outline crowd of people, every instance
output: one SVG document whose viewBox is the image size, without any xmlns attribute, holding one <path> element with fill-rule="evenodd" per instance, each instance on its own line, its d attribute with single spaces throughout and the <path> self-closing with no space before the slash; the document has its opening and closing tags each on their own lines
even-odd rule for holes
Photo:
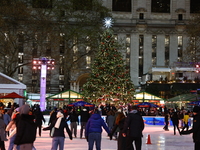
<svg viewBox="0 0 200 150">
<path fill-rule="evenodd" d="M 104 106 L 102 105 L 94 108 L 84 107 L 75 107 L 55 108 L 50 112 L 50 116 L 47 127 L 43 128 L 42 124 L 46 122 L 39 105 L 30 106 L 26 104 L 21 106 L 15 104 L 11 105 L 9 104 L 0 114 L 0 149 L 5 150 L 5 141 L 9 142 L 8 146 L 8 150 L 36 150 L 34 143 L 37 134 L 42 137 L 42 130 L 49 130 L 49 135 L 52 139 L 52 146 L 51 150 L 60 150 L 64 150 L 65 130 L 68 134 L 70 141 L 74 138 L 86 139 L 88 143 L 88 150 L 93 150 L 94 144 L 97 150 L 101 150 L 101 143 L 103 128 L 106 132 L 111 141 L 114 137 L 117 141 L 117 150 L 135 150 L 141 150 L 142 144 L 143 131 L 145 127 L 144 122 L 142 117 L 147 115 L 152 116 L 153 113 L 158 112 L 155 114 L 164 116 L 165 124 L 163 128 L 165 131 L 169 131 L 168 125 L 171 119 L 174 127 L 174 136 L 177 130 L 180 135 L 193 133 L 193 137 L 195 145 L 195 150 L 200 149 L 200 136 L 199 132 L 200 124 L 200 110 L 198 106 L 195 106 L 192 112 L 187 111 L 183 108 L 180 109 L 176 107 L 168 109 L 167 107 L 161 108 L 139 108 L 134 105 L 129 105 L 126 107 L 117 108 L 113 105 L 108 104 Z M 193 126 L 190 130 L 188 122 L 190 116 L 191 117 L 194 116 Z M 77 126 L 80 125 L 80 135 L 77 135 Z M 105 121 L 101 116 L 106 116 Z"/>
</svg>

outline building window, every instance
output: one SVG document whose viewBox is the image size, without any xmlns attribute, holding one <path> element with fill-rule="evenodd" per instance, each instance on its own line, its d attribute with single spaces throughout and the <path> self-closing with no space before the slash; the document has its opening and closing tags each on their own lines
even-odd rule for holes
<svg viewBox="0 0 200 150">
<path fill-rule="evenodd" d="M 170 41 L 170 37 L 171 36 L 167 35 L 165 37 L 165 66 L 168 66 L 169 64 L 169 49 Z"/>
<path fill-rule="evenodd" d="M 200 1 L 198 0 L 190 0 L 190 13 L 200 13 Z"/>
<path fill-rule="evenodd" d="M 77 38 L 74 38 L 73 43 L 73 50 L 74 54 L 77 54 L 78 51 Z"/>
<path fill-rule="evenodd" d="M 23 44 L 19 44 L 18 47 L 18 52 L 23 52 L 24 49 Z"/>
<path fill-rule="evenodd" d="M 178 36 L 178 61 L 181 62 L 182 61 L 182 57 L 183 45 L 183 37 L 182 36 Z"/>
<path fill-rule="evenodd" d="M 33 58 L 37 58 L 37 43 L 34 42 L 32 46 L 33 46 L 32 50 L 32 54 Z"/>
<path fill-rule="evenodd" d="M 19 67 L 18 70 L 18 74 L 23 74 L 23 67 Z"/>
<path fill-rule="evenodd" d="M 18 74 L 18 81 L 22 82 L 23 80 L 23 74 Z"/>
<path fill-rule="evenodd" d="M 46 52 L 46 56 L 49 56 L 50 58 L 51 54 L 51 48 L 48 46 L 47 45 Z"/>
<path fill-rule="evenodd" d="M 59 70 L 59 74 L 62 75 L 64 75 L 64 70 L 63 66 L 60 66 Z"/>
<path fill-rule="evenodd" d="M 154 35 L 152 37 L 152 65 L 156 65 L 156 61 L 157 53 L 156 55 L 157 51 L 156 53 L 157 49 L 157 37 L 158 36 Z"/>
<path fill-rule="evenodd" d="M 91 57 L 90 56 L 86 56 L 86 68 L 90 68 L 91 62 Z"/>
<path fill-rule="evenodd" d="M 127 12 L 131 12 L 131 0 L 113 0 L 112 3 L 112 11 L 116 11 Z"/>
<path fill-rule="evenodd" d="M 139 13 L 139 19 L 144 19 L 144 13 Z"/>
<path fill-rule="evenodd" d="M 170 0 L 152 0 L 151 3 L 151 11 L 157 13 L 170 13 Z"/>
<path fill-rule="evenodd" d="M 32 0 L 32 7 L 35 8 L 52 8 L 52 0 Z"/>
<path fill-rule="evenodd" d="M 64 54 L 65 46 L 64 33 L 60 33 L 60 54 Z"/>
<path fill-rule="evenodd" d="M 183 20 L 183 15 L 182 14 L 178 14 L 178 20 Z"/>
<path fill-rule="evenodd" d="M 19 53 L 18 56 L 18 63 L 23 63 L 23 53 Z"/>
</svg>

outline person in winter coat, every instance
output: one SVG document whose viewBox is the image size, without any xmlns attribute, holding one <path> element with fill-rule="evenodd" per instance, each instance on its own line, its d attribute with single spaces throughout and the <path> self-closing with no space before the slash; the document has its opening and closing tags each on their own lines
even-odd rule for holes
<svg viewBox="0 0 200 150">
<path fill-rule="evenodd" d="M 39 136 L 41 136 L 42 122 L 42 120 L 45 124 L 45 120 L 43 115 L 40 109 L 39 105 L 37 106 L 36 107 L 33 113 L 35 117 L 35 122 L 37 127 L 39 131 Z"/>
<path fill-rule="evenodd" d="M 87 109 L 83 108 L 83 109 L 80 113 L 80 119 L 81 125 L 80 134 L 80 138 L 82 138 L 83 134 L 83 129 L 84 131 L 88 120 L 90 117 L 90 115 Z"/>
<path fill-rule="evenodd" d="M 110 140 L 112 140 L 112 137 L 115 132 L 117 129 L 118 127 L 120 131 L 119 130 L 119 134 L 117 140 L 117 150 L 126 150 L 127 146 L 127 137 L 123 137 L 122 132 L 126 116 L 125 118 L 125 116 L 123 112 L 119 112 L 116 117 L 116 118 L 113 129 L 112 130 L 110 136 Z M 133 150 L 133 148 L 131 149 Z"/>
<path fill-rule="evenodd" d="M 167 110 L 164 115 L 165 125 L 163 128 L 165 131 L 169 131 L 168 127 L 169 121 L 169 114 Z"/>
<path fill-rule="evenodd" d="M 11 120 L 11 118 L 9 114 L 8 113 L 7 109 L 5 109 L 3 117 L 4 122 L 6 125 L 7 126 Z M 7 136 L 9 136 L 9 131 L 6 131 Z"/>
<path fill-rule="evenodd" d="M 142 132 L 144 128 L 144 124 L 142 116 L 138 113 L 137 108 L 137 106 L 131 106 L 131 109 L 125 120 L 124 125 L 122 132 L 122 135 L 125 137 L 127 137 L 127 150 L 132 150 L 132 144 L 134 140 L 135 142 L 135 144 L 136 150 L 141 150 L 142 144 L 142 138 L 143 136 Z"/>
<path fill-rule="evenodd" d="M 36 138 L 36 130 L 37 128 L 35 123 L 34 122 L 34 116 L 29 114 L 30 110 L 30 109 L 29 105 L 25 104 L 26 105 L 22 105 L 19 109 L 19 114 L 17 118 L 16 124 L 16 128 L 17 132 L 16 133 L 16 137 L 14 143 L 15 144 L 20 146 L 20 150 L 32 150 L 33 146 L 34 148 L 33 144 Z"/>
<path fill-rule="evenodd" d="M 193 137 L 193 142 L 195 143 L 194 148 L 194 150 L 200 150 L 200 108 L 199 106 L 195 106 L 193 109 L 193 125 L 192 129 L 185 131 L 181 131 L 181 135 L 188 134 L 194 133 L 193 134 L 192 139 Z"/>
<path fill-rule="evenodd" d="M 77 127 L 78 119 L 78 115 L 77 111 L 73 108 L 71 112 L 69 114 L 69 118 L 68 116 L 67 121 L 70 121 L 70 127 L 72 134 L 74 131 L 74 136 L 76 139 L 77 135 Z"/>
<path fill-rule="evenodd" d="M 106 122 L 108 126 L 110 131 L 111 131 L 114 125 L 115 117 L 115 111 L 111 109 L 112 110 L 108 111 L 106 119 Z"/>
<path fill-rule="evenodd" d="M 101 150 L 101 142 L 102 134 L 101 136 L 102 131 L 102 127 L 104 128 L 106 132 L 110 135 L 110 131 L 108 127 L 104 121 L 101 117 L 101 115 L 97 113 L 94 113 L 89 119 L 86 126 L 85 135 L 88 142 L 88 150 L 93 150 L 94 142 L 96 145 L 96 150 Z"/>
<path fill-rule="evenodd" d="M 185 127 L 187 131 L 189 128 L 188 122 L 189 118 L 189 113 L 187 111 L 184 115 L 183 122 L 184 124 L 184 128 L 183 126 L 182 131 L 184 131 Z"/>
<path fill-rule="evenodd" d="M 8 150 L 13 150 L 14 146 L 15 146 L 14 141 L 16 137 L 16 123 L 17 115 L 19 115 L 19 108 L 15 109 L 11 117 L 12 121 L 11 119 L 10 123 L 7 125 L 6 130 L 7 131 L 11 132 L 10 133 L 8 138 L 9 140 Z M 16 146 L 16 150 L 19 150 L 19 146 Z"/>
<path fill-rule="evenodd" d="M 65 135 L 64 130 L 65 128 L 68 134 L 70 139 L 72 140 L 73 138 L 72 139 L 72 134 L 68 126 L 68 125 L 65 120 L 63 113 L 59 111 L 58 113 L 57 111 L 57 118 L 50 124 L 51 125 L 45 128 L 42 129 L 45 130 L 51 130 L 52 140 L 52 146 L 51 150 L 57 150 L 57 149 L 59 145 L 59 150 L 64 150 L 64 143 Z"/>
<path fill-rule="evenodd" d="M 170 115 L 171 120 L 174 127 L 174 135 L 176 135 L 176 127 L 180 135 L 180 130 L 178 126 L 179 122 L 179 120 L 177 112 L 174 111 L 174 109 L 170 110 L 172 111 Z"/>
<path fill-rule="evenodd" d="M 51 111 L 50 116 L 50 117 L 48 125 L 50 125 L 56 118 L 57 113 L 58 111 L 56 107 Z"/>
<path fill-rule="evenodd" d="M 0 113 L 0 149 L 2 150 L 6 150 L 5 147 L 5 142 L 3 142 L 7 140 L 5 134 L 5 130 L 6 124 L 5 124 L 3 119 L 3 115 L 4 114 Z"/>
</svg>

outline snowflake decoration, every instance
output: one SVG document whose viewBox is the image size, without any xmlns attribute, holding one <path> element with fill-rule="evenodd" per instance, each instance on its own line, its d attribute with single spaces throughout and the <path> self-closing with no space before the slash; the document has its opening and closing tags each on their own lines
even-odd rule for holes
<svg viewBox="0 0 200 150">
<path fill-rule="evenodd" d="M 104 22 L 104 26 L 107 28 L 109 28 L 113 25 L 113 21 L 112 18 L 108 17 L 107 17 L 102 21 Z"/>
</svg>

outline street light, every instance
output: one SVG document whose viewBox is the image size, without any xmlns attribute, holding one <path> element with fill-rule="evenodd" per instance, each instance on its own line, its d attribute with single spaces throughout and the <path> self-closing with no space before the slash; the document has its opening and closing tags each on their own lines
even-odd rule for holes
<svg viewBox="0 0 200 150">
<path fill-rule="evenodd" d="M 200 65 L 198 64 L 196 64 L 195 67 L 196 69 L 196 73 L 199 73 L 200 71 Z"/>
<path fill-rule="evenodd" d="M 47 68 L 48 70 L 52 70 L 54 69 L 54 65 L 55 65 L 54 59 L 51 59 L 44 57 L 40 58 L 33 58 L 33 68 L 34 70 L 38 69 L 36 70 L 41 70 L 40 81 L 40 107 L 41 111 L 44 111 L 45 110 L 45 106 L 46 92 L 46 80 Z"/>
</svg>

